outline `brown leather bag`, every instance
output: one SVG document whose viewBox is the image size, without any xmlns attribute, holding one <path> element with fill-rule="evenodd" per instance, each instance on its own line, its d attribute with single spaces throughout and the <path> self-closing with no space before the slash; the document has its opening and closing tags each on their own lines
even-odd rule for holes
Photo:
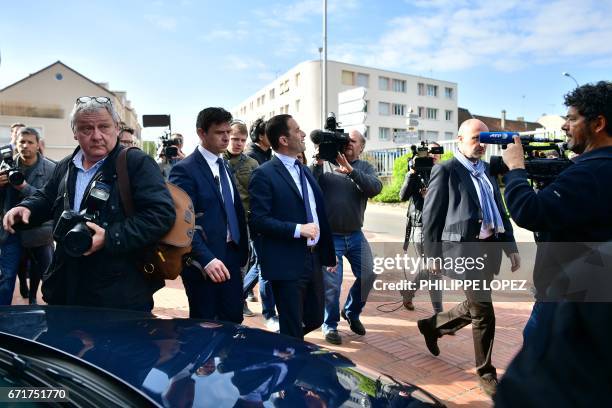
<svg viewBox="0 0 612 408">
<path fill-rule="evenodd" d="M 172 280 L 177 278 L 185 265 L 189 265 L 192 261 L 189 255 L 193 249 L 191 245 L 195 228 L 195 214 L 192 201 L 186 192 L 174 184 L 167 182 L 166 185 L 172 197 L 176 213 L 176 218 L 173 226 L 161 240 L 143 251 L 142 266 L 143 273 L 168 280 Z M 120 197 L 126 212 L 127 216 L 133 215 L 134 211 L 127 165 L 127 154 L 130 149 L 137 149 L 135 146 L 120 151 L 116 164 L 116 167 Z"/>
</svg>

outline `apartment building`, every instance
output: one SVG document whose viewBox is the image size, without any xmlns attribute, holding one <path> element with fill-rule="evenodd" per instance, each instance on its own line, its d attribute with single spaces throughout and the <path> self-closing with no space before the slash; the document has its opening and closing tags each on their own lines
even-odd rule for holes
<svg viewBox="0 0 612 408">
<path fill-rule="evenodd" d="M 128 99 L 125 91 L 111 91 L 108 84 L 95 82 L 59 61 L 58 61 L 0 90 L 0 146 L 10 142 L 10 127 L 12 123 L 20 122 L 37 129 L 46 142 L 45 155 L 52 159 L 57 160 L 61 159 L 73 151 L 77 145 L 70 127 L 70 114 L 76 100 L 79 96 L 106 96 L 110 98 L 124 123 L 135 130 L 135 136 L 140 140 L 141 127 L 138 122 L 136 112 Z"/>
<path fill-rule="evenodd" d="M 447 140 L 455 137 L 457 128 L 458 114 L 457 96 L 458 88 L 456 83 L 334 61 L 328 61 L 327 88 L 328 111 L 338 113 L 338 93 L 357 87 L 366 87 L 367 116 L 363 125 L 368 141 L 366 150 L 388 149 L 412 143 L 418 138 L 422 140 Z M 232 109 L 232 115 L 250 124 L 258 117 L 269 118 L 277 114 L 288 113 L 295 117 L 303 130 L 307 133 L 321 127 L 323 116 L 322 110 L 321 61 L 315 60 L 300 63 L 247 98 Z M 419 125 L 412 129 L 408 127 L 407 116 L 410 110 L 418 116 Z M 409 130 L 414 132 L 414 138 L 406 139 L 405 134 Z"/>
</svg>

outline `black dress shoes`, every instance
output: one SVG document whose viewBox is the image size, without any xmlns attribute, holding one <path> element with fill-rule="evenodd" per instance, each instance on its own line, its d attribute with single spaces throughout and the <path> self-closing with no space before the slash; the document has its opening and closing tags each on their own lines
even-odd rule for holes
<svg viewBox="0 0 612 408">
<path fill-rule="evenodd" d="M 439 337 L 437 333 L 430 323 L 428 318 L 417 321 L 417 325 L 420 332 L 424 337 L 426 345 L 431 354 L 435 356 L 438 356 L 440 352 L 437 342 Z"/>
</svg>

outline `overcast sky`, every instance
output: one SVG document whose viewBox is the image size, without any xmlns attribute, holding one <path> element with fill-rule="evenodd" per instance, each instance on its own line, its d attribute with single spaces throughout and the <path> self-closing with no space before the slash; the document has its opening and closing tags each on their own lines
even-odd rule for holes
<svg viewBox="0 0 612 408">
<path fill-rule="evenodd" d="M 300 62 L 319 58 L 318 48 L 322 43 L 322 0 L 272 1 L 193 0 L 161 1 L 29 1 L 0 0 L 2 19 L 0 26 L 0 89 L 58 60 L 97 82 L 109 82 L 112 90 L 126 90 L 139 115 L 171 113 L 174 130 L 185 134 L 192 145 L 196 143 L 195 120 L 198 111 L 207 106 L 222 106 L 229 109 L 254 92 Z M 574 87 L 574 82 L 560 73 L 568 71 L 581 83 L 612 79 L 612 0 L 554 1 L 476 1 L 448 0 L 414 1 L 328 0 L 328 55 L 330 59 L 458 82 L 458 104 L 474 113 L 498 117 L 503 108 L 511 120 L 520 115 L 534 121 L 543 113 L 565 114 L 562 95 Z M 149 129 L 143 134 L 149 138 L 157 136 L 158 130 Z"/>
</svg>

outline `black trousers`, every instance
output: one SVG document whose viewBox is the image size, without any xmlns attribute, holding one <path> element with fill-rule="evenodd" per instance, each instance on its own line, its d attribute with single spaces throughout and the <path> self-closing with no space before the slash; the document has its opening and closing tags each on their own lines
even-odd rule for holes
<svg viewBox="0 0 612 408">
<path fill-rule="evenodd" d="M 240 257 L 238 247 L 232 243 L 227 243 L 226 258 L 221 260 L 230 272 L 230 279 L 221 283 L 215 283 L 202 272 L 193 267 L 188 267 L 183 270 L 182 277 L 189 303 L 189 317 L 226 321 L 240 324 L 243 319 L 242 277 L 239 262 Z"/>
<path fill-rule="evenodd" d="M 324 309 L 324 295 L 322 269 L 317 249 L 312 253 L 309 249 L 307 253 L 303 271 L 299 279 L 295 280 L 270 280 L 278 312 L 280 333 L 301 339 L 308 333 L 320 327 L 323 323 Z"/>
<path fill-rule="evenodd" d="M 482 290 L 476 291 L 469 289 L 464 289 L 466 300 L 447 311 L 436 314 L 429 319 L 430 323 L 436 330 L 439 336 L 457 331 L 471 323 L 474 347 L 476 369 L 479 376 L 489 375 L 496 376 L 496 370 L 491 361 L 495 330 L 495 315 L 490 290 Z M 482 277 L 489 282 L 493 279 L 494 274 L 498 274 L 501 263 L 502 250 L 501 245 L 493 240 L 484 241 L 482 256 L 486 253 L 485 268 L 482 272 Z"/>
</svg>

